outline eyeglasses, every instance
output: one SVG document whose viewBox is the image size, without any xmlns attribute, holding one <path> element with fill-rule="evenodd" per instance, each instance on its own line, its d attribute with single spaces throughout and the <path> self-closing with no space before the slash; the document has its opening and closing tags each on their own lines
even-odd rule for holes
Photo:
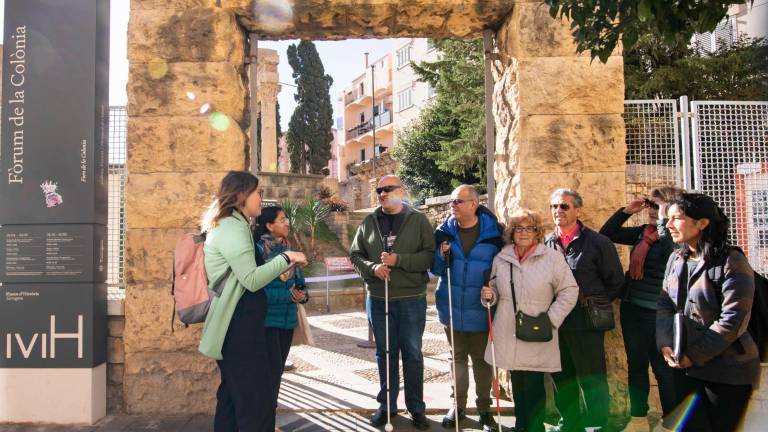
<svg viewBox="0 0 768 432">
<path fill-rule="evenodd" d="M 401 186 L 397 185 L 387 185 L 389 186 L 377 187 L 375 190 L 377 194 L 381 194 L 384 192 L 390 193 L 395 190 L 401 188 Z"/>
<path fill-rule="evenodd" d="M 524 232 L 533 233 L 537 231 L 537 228 L 534 226 L 515 226 L 513 230 L 517 233 L 522 233 Z"/>
<path fill-rule="evenodd" d="M 450 203 L 452 205 L 458 206 L 459 205 L 466 202 L 470 202 L 474 200 L 453 199 L 452 199 L 447 202 Z"/>
<path fill-rule="evenodd" d="M 550 206 L 552 210 L 561 209 L 566 211 L 570 209 L 571 207 L 571 205 L 566 203 L 561 203 L 557 204 L 551 204 Z"/>
</svg>

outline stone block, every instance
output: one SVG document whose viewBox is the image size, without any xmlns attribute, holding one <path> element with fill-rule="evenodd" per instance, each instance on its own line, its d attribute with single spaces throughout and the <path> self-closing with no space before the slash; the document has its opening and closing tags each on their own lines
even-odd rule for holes
<svg viewBox="0 0 768 432">
<path fill-rule="evenodd" d="M 143 284 L 141 285 L 129 285 L 126 290 L 125 309 L 126 324 L 124 336 L 124 345 L 126 353 L 175 352 L 196 352 L 203 324 L 186 327 L 174 316 L 173 298 L 170 294 L 170 286 L 165 284 Z"/>
<path fill-rule="evenodd" d="M 511 145 L 518 148 L 509 150 L 514 153 L 519 153 L 520 162 L 519 169 L 524 172 L 624 170 L 626 151 L 624 122 L 620 114 L 609 115 L 527 116 L 519 120 L 519 131 L 511 141 Z"/>
<path fill-rule="evenodd" d="M 131 0 L 130 4 L 131 10 L 151 10 L 174 9 L 186 9 L 203 7 L 210 8 L 216 7 L 219 0 Z"/>
<path fill-rule="evenodd" d="M 516 1 L 512 13 L 508 15 L 496 35 L 499 52 L 506 56 L 518 58 L 569 56 L 576 56 L 576 46 L 572 38 L 568 21 L 552 18 L 549 13 L 549 7 L 541 1 L 526 2 Z"/>
<path fill-rule="evenodd" d="M 624 188 L 624 171 L 615 172 L 555 172 L 521 173 L 505 190 L 521 195 L 499 194 L 497 199 L 504 207 L 504 218 L 508 218 L 512 211 L 522 206 L 537 211 L 542 215 L 545 227 L 549 231 L 554 227 L 549 209 L 549 197 L 552 191 L 562 187 L 573 188 L 581 194 L 584 200 L 581 219 L 586 225 L 597 231 L 612 213 L 625 203 Z M 519 181 L 519 186 L 513 183 Z"/>
<path fill-rule="evenodd" d="M 107 359 L 108 363 L 115 364 L 120 364 L 124 363 L 125 358 L 125 354 L 123 342 L 123 338 L 107 337 Z"/>
<path fill-rule="evenodd" d="M 216 402 L 215 394 L 219 381 L 219 372 L 215 362 L 196 352 L 152 353 L 129 353 L 126 358 L 124 382 L 124 395 L 126 410 L 129 414 L 140 414 L 144 415 L 159 414 L 168 415 L 213 414 Z"/>
<path fill-rule="evenodd" d="M 131 228 L 126 234 L 125 259 L 126 264 L 125 277 L 128 284 L 147 282 L 166 283 L 170 288 L 172 269 L 173 251 L 178 240 L 186 233 L 191 232 L 191 229 L 167 229 Z"/>
<path fill-rule="evenodd" d="M 128 58 L 135 63 L 148 63 L 162 60 L 166 62 L 227 62 L 237 64 L 243 64 L 245 52 L 245 35 L 237 23 L 236 16 L 231 10 L 213 7 L 189 7 L 178 9 L 134 9 L 131 13 L 128 32 Z"/>
<path fill-rule="evenodd" d="M 107 370 L 107 381 L 108 385 L 119 385 L 123 383 L 125 369 L 123 364 L 109 364 Z"/>
<path fill-rule="evenodd" d="M 126 189 L 126 217 L 128 230 L 139 228 L 183 228 L 196 229 L 205 210 L 211 202 L 226 172 L 206 172 L 202 173 L 185 173 L 181 175 L 177 173 L 129 174 Z"/>
<path fill-rule="evenodd" d="M 247 91 L 241 64 L 220 63 L 170 63 L 163 60 L 147 63 L 132 62 L 129 69 L 128 92 L 128 108 L 129 116 L 172 116 L 189 117 L 205 114 L 220 131 L 230 127 L 239 128 L 238 122 L 242 121 L 246 104 Z"/>
<path fill-rule="evenodd" d="M 110 316 L 108 320 L 108 336 L 119 338 L 121 338 L 123 335 L 125 324 L 125 320 L 123 316 Z"/>
<path fill-rule="evenodd" d="M 620 114 L 624 110 L 623 57 L 613 56 L 604 65 L 598 61 L 593 62 L 587 57 L 545 57 L 521 59 L 509 67 L 515 68 L 516 80 L 509 80 L 510 88 L 506 90 L 518 96 L 513 99 L 512 111 L 522 115 L 550 115 Z"/>
<path fill-rule="evenodd" d="M 130 117 L 128 124 L 128 162 L 131 174 L 159 172 L 187 172 L 205 170 L 214 171 L 243 170 L 245 162 L 246 137 L 236 123 L 223 130 L 217 129 L 212 123 L 210 116 L 199 115 L 194 117 Z"/>
</svg>

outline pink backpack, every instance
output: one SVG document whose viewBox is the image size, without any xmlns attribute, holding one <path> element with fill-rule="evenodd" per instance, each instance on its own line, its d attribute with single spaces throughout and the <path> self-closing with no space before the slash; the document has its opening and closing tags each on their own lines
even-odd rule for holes
<svg viewBox="0 0 768 432">
<path fill-rule="evenodd" d="M 206 237 L 205 233 L 195 234 L 190 233 L 184 235 L 177 243 L 174 251 L 173 264 L 173 275 L 171 293 L 174 300 L 174 316 L 178 313 L 179 320 L 186 325 L 204 322 L 213 298 L 220 296 L 230 272 L 229 268 L 211 289 L 204 265 L 204 252 L 203 248 Z M 173 316 L 172 318 L 171 328 L 173 332 Z"/>
</svg>

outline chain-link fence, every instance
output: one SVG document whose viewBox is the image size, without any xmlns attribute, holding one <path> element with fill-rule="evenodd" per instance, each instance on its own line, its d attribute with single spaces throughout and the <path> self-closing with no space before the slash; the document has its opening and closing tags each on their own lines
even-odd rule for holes
<svg viewBox="0 0 768 432">
<path fill-rule="evenodd" d="M 713 197 L 731 219 L 730 242 L 741 247 L 747 254 L 753 267 L 761 273 L 768 273 L 768 102 L 695 102 L 691 103 L 692 122 L 694 183 L 697 190 Z"/>
<path fill-rule="evenodd" d="M 624 115 L 627 151 L 626 158 L 626 183 L 625 188 L 627 201 L 639 196 L 648 196 L 652 189 L 663 186 L 681 186 L 682 163 L 681 159 L 677 104 L 676 100 L 626 100 Z M 628 223 L 635 225 L 646 223 L 647 215 L 643 212 L 632 217 Z"/>
<path fill-rule="evenodd" d="M 108 152 L 109 156 L 108 177 L 108 223 L 107 227 L 108 237 L 108 270 L 107 283 L 110 288 L 124 288 L 125 217 L 125 186 L 127 174 L 126 166 L 127 156 L 126 144 L 127 116 L 125 107 L 114 106 L 110 107 L 109 130 L 109 147 Z"/>
</svg>

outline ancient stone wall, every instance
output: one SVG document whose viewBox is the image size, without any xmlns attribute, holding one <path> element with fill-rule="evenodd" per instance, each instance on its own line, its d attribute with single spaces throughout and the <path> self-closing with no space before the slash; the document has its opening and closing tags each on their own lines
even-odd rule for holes
<svg viewBox="0 0 768 432">
<path fill-rule="evenodd" d="M 216 364 L 196 352 L 201 326 L 185 328 L 177 323 L 171 328 L 172 300 L 169 293 L 172 249 L 181 234 L 195 230 L 221 179 L 228 170 L 245 169 L 247 143 L 243 130 L 248 126 L 246 112 L 247 95 L 244 64 L 245 37 L 232 10 L 216 7 L 216 1 L 152 1 L 132 0 L 128 40 L 129 73 L 128 92 L 128 180 L 126 188 L 126 281 L 123 394 L 127 413 L 211 413 L 215 405 L 215 391 L 219 379 Z"/>
<path fill-rule="evenodd" d="M 578 190 L 584 197 L 583 222 L 596 229 L 624 202 L 625 162 L 626 148 L 622 115 L 624 98 L 623 63 L 619 50 L 604 64 L 591 60 L 587 54 L 576 55 L 568 24 L 551 18 L 545 5 L 540 1 L 518 1 L 496 34 L 498 57 L 494 62 L 494 115 L 497 131 L 494 170 L 497 185 L 496 213 L 504 218 L 520 207 L 530 208 L 543 214 L 548 229 L 553 228 L 548 208 L 550 192 L 557 188 L 566 187 Z M 619 329 L 606 334 L 610 389 L 612 396 L 612 412 L 626 411 L 626 361 Z"/>
</svg>

